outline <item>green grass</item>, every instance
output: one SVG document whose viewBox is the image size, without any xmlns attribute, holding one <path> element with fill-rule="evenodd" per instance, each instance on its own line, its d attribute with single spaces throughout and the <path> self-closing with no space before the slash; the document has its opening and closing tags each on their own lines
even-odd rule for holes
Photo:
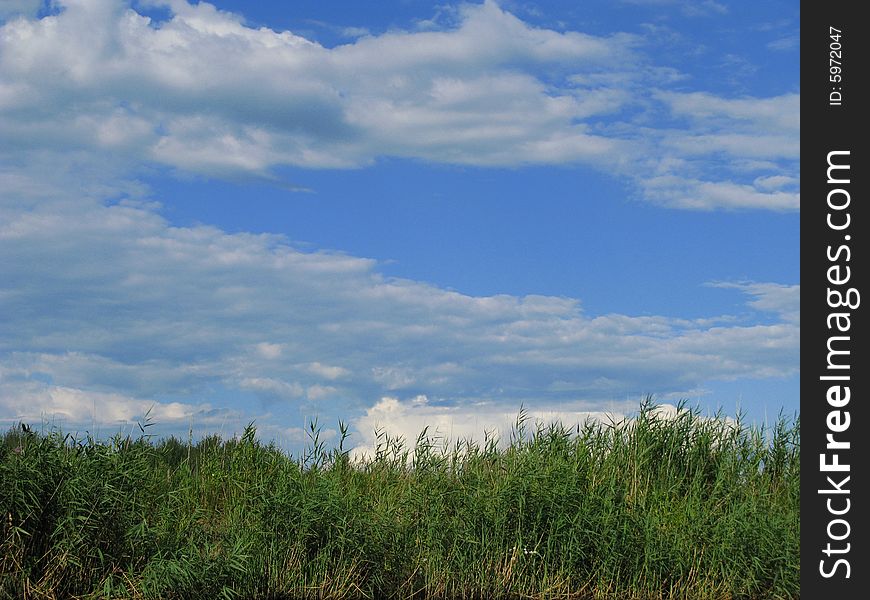
<svg viewBox="0 0 870 600">
<path fill-rule="evenodd" d="M 327 451 L 312 426 L 312 446 L 298 459 L 257 441 L 252 425 L 240 439 L 206 438 L 193 445 L 173 438 L 157 441 L 117 437 L 108 442 L 32 433 L 22 426 L 7 432 L 0 447 L 0 598 L 441 598 L 712 599 L 799 598 L 799 421 L 781 420 L 770 429 L 745 427 L 684 409 L 673 419 L 661 418 L 647 401 L 635 420 L 567 429 L 559 425 L 530 427 L 522 412 L 508 447 L 500 448 L 493 439 L 445 445 L 422 434 L 413 447 L 380 434 L 377 456 L 363 462 L 351 462 L 344 446 Z"/>
</svg>

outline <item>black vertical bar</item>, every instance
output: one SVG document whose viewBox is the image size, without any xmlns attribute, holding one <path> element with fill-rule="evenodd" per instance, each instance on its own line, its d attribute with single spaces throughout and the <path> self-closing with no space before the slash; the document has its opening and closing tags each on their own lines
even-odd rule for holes
<svg viewBox="0 0 870 600">
<path fill-rule="evenodd" d="M 801 293 L 801 593 L 804 598 L 865 598 L 870 585 L 866 515 L 868 509 L 867 445 L 870 362 L 867 351 L 867 306 L 863 306 L 867 270 L 866 237 L 870 235 L 867 189 L 868 169 L 866 146 L 867 125 L 864 113 L 868 108 L 866 85 L 868 24 L 858 14 L 864 2 L 814 1 L 801 5 Z"/>
</svg>

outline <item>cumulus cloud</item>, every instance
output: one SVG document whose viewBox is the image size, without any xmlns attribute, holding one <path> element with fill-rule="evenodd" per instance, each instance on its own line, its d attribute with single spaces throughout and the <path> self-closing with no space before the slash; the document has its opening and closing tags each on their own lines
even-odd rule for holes
<svg viewBox="0 0 870 600">
<path fill-rule="evenodd" d="M 676 208 L 764 208 L 797 210 L 797 187 L 784 191 L 752 186 L 756 178 L 797 178 L 798 96 L 726 99 L 702 92 L 680 93 L 659 89 L 683 76 L 652 63 L 642 52 L 642 37 L 618 33 L 605 37 L 533 27 L 491 1 L 460 7 L 449 24 L 424 30 L 391 31 L 328 48 L 292 32 L 248 27 L 242 18 L 204 3 L 166 2 L 172 16 L 156 23 L 119 0 L 60 2 L 60 14 L 10 20 L 0 30 L 0 161 L 29 166 L 33 179 L 43 176 L 33 166 L 42 161 L 60 165 L 55 171 L 103 171 L 103 181 L 122 179 L 149 164 L 213 176 L 239 174 L 273 177 L 275 167 L 346 168 L 363 166 L 386 156 L 467 165 L 587 164 L 635 182 L 641 197 Z M 651 119 L 673 118 L 670 126 L 650 126 Z M 722 187 L 731 180 L 739 185 L 722 194 Z M 755 162 L 751 173 L 743 173 L 748 160 Z"/>
<path fill-rule="evenodd" d="M 514 407 L 513 411 L 506 407 L 484 402 L 469 406 L 439 405 L 432 402 L 423 394 L 404 400 L 389 396 L 382 397 L 353 422 L 355 428 L 351 440 L 351 458 L 357 460 L 369 460 L 375 456 L 379 447 L 386 450 L 386 439 L 400 441 L 405 449 L 410 450 L 408 460 L 412 459 L 417 439 L 423 435 L 434 447 L 435 451 L 451 451 L 467 441 L 481 446 L 493 439 L 501 449 L 509 445 L 513 437 L 522 434 L 528 438 L 538 430 L 554 424 L 560 425 L 570 432 L 590 423 L 616 424 L 631 423 L 637 408 L 637 402 L 611 402 L 608 410 L 595 410 L 588 404 L 576 402 L 561 405 L 557 408 L 537 407 Z M 673 404 L 663 403 L 655 406 L 651 412 L 660 418 L 671 419 L 680 414 L 681 408 Z M 734 423 L 733 419 L 726 418 L 726 422 Z"/>
<path fill-rule="evenodd" d="M 391 439 L 400 438 L 405 442 L 405 448 L 413 447 L 418 437 L 425 432 L 428 439 L 449 449 L 460 440 L 471 440 L 481 445 L 486 439 L 497 439 L 500 447 L 507 446 L 520 418 L 524 419 L 529 434 L 540 424 L 560 423 L 569 429 L 590 421 L 618 422 L 626 416 L 622 413 L 591 410 L 580 406 L 563 406 L 558 410 L 537 409 L 523 410 L 522 416 L 518 406 L 512 410 L 489 403 L 478 403 L 471 405 L 438 405 L 430 402 L 426 395 L 419 395 L 404 401 L 390 396 L 383 397 L 354 422 L 356 437 L 351 454 L 352 459 L 365 459 L 375 456 L 379 443 L 385 442 L 377 437 L 386 433 Z"/>
</svg>

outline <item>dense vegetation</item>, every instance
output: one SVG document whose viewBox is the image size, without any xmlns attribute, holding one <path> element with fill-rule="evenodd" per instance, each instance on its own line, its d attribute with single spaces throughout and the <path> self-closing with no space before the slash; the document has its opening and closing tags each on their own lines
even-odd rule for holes
<svg viewBox="0 0 870 600">
<path fill-rule="evenodd" d="M 501 449 L 493 439 L 447 445 L 423 433 L 412 448 L 381 433 L 376 457 L 360 462 L 349 461 L 344 435 L 338 448 L 327 451 L 312 425 L 310 449 L 297 459 L 257 440 L 252 425 L 237 439 L 206 438 L 194 444 L 171 438 L 73 439 L 60 433 L 36 434 L 23 425 L 7 432 L 0 445 L 0 597 L 19 598 L 518 598 L 743 599 L 799 597 L 799 420 L 780 419 L 773 428 L 752 428 L 685 409 L 665 419 L 647 402 L 634 420 L 566 428 L 559 425 L 529 427 L 522 411 L 509 446 Z"/>
</svg>

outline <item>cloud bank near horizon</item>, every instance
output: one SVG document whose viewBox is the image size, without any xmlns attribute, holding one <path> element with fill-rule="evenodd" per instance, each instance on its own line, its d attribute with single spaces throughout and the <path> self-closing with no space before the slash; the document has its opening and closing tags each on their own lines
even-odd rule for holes
<svg viewBox="0 0 870 600">
<path fill-rule="evenodd" d="M 333 401 L 358 410 L 384 395 L 411 397 L 422 394 L 455 402 L 498 401 L 512 407 L 531 400 L 552 404 L 586 398 L 618 398 L 648 390 L 678 393 L 700 388 L 705 381 L 790 376 L 797 371 L 799 340 L 799 287 L 764 283 L 714 284 L 738 289 L 746 295 L 751 312 L 763 311 L 771 318 L 764 324 L 725 314 L 692 320 L 661 316 L 585 315 L 578 300 L 560 297 L 470 296 L 415 281 L 383 278 L 373 260 L 324 251 L 301 251 L 279 235 L 224 232 L 211 226 L 173 227 L 148 204 L 125 202 L 113 205 L 78 199 L 4 204 L 0 225 L 0 243 L 3 314 L 16 317 L 0 320 L 0 351 L 5 357 L 0 384 L 3 414 L 27 419 L 60 412 L 72 420 L 92 412 L 91 402 L 113 403 L 124 395 L 113 418 L 132 418 L 146 401 L 219 389 L 258 398 L 266 408 L 287 402 L 315 409 Z M 94 392 L 93 402 L 74 390 Z"/>
</svg>

